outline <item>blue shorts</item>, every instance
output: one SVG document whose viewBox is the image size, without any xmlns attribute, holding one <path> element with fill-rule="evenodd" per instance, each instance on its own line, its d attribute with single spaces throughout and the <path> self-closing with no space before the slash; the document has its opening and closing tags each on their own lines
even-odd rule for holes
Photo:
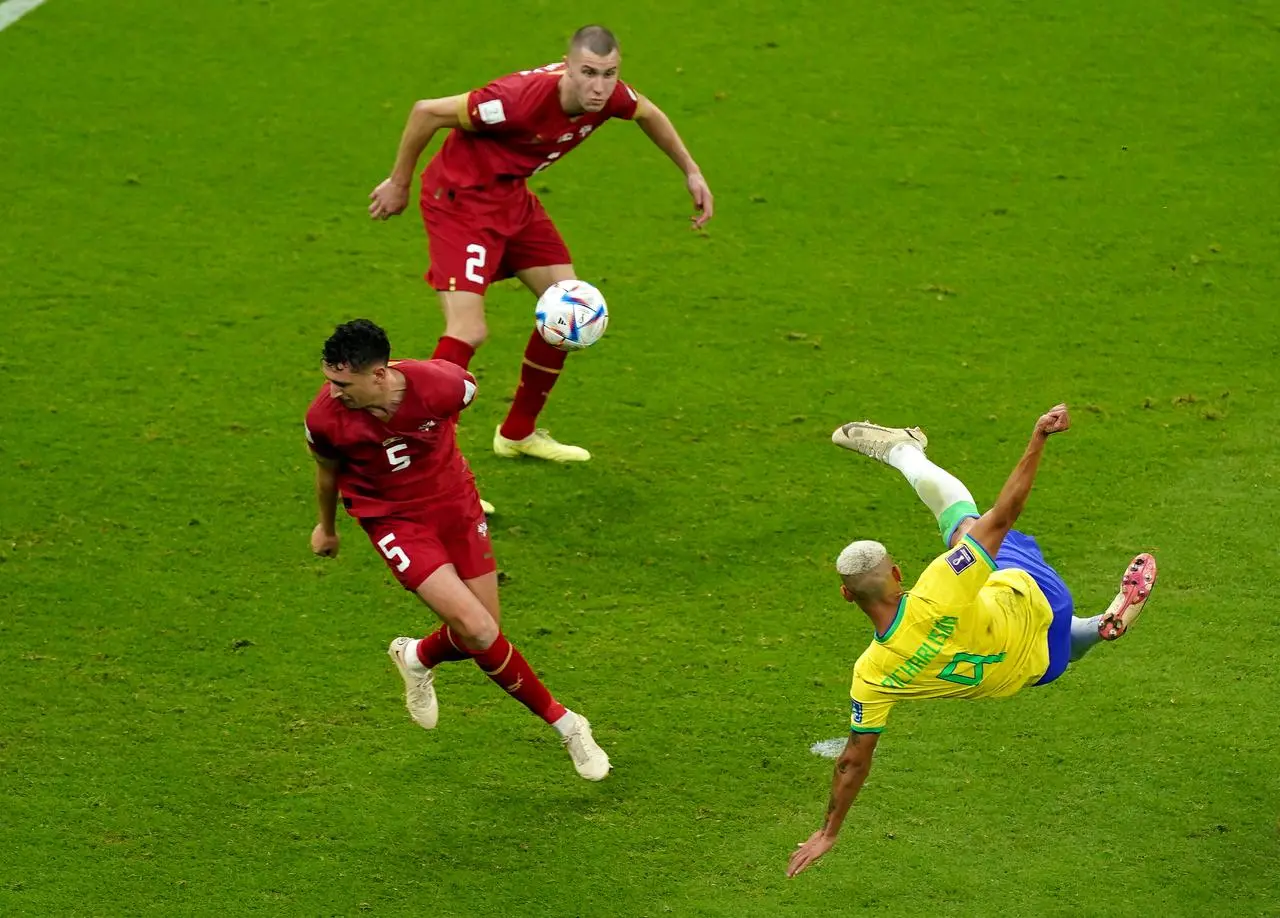
<svg viewBox="0 0 1280 918">
<path fill-rule="evenodd" d="M 1044 676 L 1035 684 L 1042 685 L 1053 681 L 1066 669 L 1069 661 L 1071 624 L 1074 606 L 1070 591 L 1060 575 L 1045 560 L 1039 546 L 1033 537 L 1012 529 L 1005 538 L 995 559 L 997 569 L 1018 569 L 1028 573 L 1044 593 L 1052 610 L 1053 617 L 1048 633 L 1049 664 Z"/>
</svg>

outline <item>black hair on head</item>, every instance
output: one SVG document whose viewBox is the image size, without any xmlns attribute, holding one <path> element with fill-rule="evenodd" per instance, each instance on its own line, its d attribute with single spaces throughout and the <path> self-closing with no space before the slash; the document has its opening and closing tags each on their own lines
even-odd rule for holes
<svg viewBox="0 0 1280 918">
<path fill-rule="evenodd" d="M 390 346 L 388 337 L 382 328 L 370 320 L 361 318 L 337 326 L 332 334 L 325 342 L 323 350 L 323 362 L 332 367 L 346 366 L 353 371 L 362 372 L 374 366 L 387 363 L 390 357 Z"/>
</svg>

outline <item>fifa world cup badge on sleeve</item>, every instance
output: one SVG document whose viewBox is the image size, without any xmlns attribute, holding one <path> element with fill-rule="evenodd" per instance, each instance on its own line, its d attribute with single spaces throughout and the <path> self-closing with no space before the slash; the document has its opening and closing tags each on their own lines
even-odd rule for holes
<svg viewBox="0 0 1280 918">
<path fill-rule="evenodd" d="M 861 724 L 863 720 L 863 708 L 861 703 L 855 699 L 851 699 L 852 718 L 854 723 Z"/>
<path fill-rule="evenodd" d="M 947 556 L 947 560 L 954 573 L 958 575 L 975 563 L 976 559 L 974 554 L 969 546 L 961 544 Z"/>
</svg>

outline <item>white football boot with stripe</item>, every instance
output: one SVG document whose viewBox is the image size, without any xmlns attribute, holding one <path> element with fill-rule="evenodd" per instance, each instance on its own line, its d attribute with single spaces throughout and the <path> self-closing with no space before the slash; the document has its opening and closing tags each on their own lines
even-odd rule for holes
<svg viewBox="0 0 1280 918">
<path fill-rule="evenodd" d="M 594 740 L 588 720 L 580 714 L 575 714 L 576 722 L 574 726 L 563 738 L 562 743 L 568 752 L 578 774 L 583 778 L 590 781 L 601 781 L 608 775 L 611 765 L 608 755 Z"/>
<path fill-rule="evenodd" d="M 438 721 L 438 704 L 433 685 L 433 672 L 429 669 L 422 673 L 415 672 L 410 669 L 405 657 L 406 649 L 415 642 L 413 638 L 401 636 L 390 642 L 387 652 L 395 664 L 405 683 L 406 707 L 416 723 L 425 729 L 434 729 Z"/>
<path fill-rule="evenodd" d="M 890 451 L 899 443 L 909 443 L 918 447 L 923 452 L 927 449 L 928 439 L 920 428 L 891 428 L 878 425 L 868 421 L 847 423 L 836 429 L 831 436 L 832 442 L 841 447 L 867 456 L 882 462 L 886 462 Z"/>
</svg>

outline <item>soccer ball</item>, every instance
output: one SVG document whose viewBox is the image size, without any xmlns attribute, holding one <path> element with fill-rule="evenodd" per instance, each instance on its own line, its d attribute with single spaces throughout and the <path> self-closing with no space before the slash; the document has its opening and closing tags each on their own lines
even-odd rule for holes
<svg viewBox="0 0 1280 918">
<path fill-rule="evenodd" d="M 607 303 L 599 290 L 585 281 L 571 279 L 551 284 L 538 300 L 535 311 L 536 328 L 543 339 L 554 347 L 564 350 L 579 350 L 594 344 L 604 334 L 608 321 Z"/>
</svg>

